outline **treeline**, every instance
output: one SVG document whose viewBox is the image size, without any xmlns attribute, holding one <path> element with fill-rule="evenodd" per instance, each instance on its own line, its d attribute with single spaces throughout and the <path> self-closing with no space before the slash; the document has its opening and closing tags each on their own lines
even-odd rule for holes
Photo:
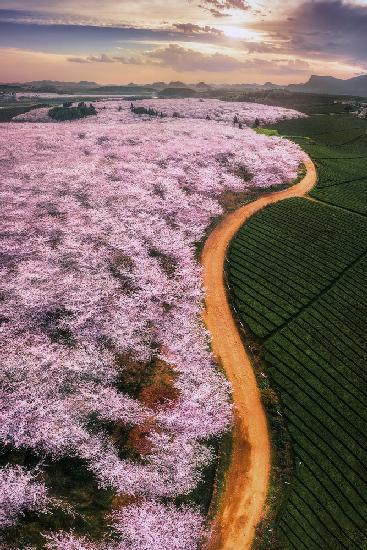
<svg viewBox="0 0 367 550">
<path fill-rule="evenodd" d="M 136 107 L 133 103 L 131 103 L 130 108 L 131 112 L 138 115 L 146 115 L 164 118 L 168 116 L 162 112 L 160 112 L 150 107 L 148 108 L 141 106 Z"/>
<path fill-rule="evenodd" d="M 49 110 L 49 116 L 56 121 L 60 121 L 73 120 L 84 118 L 90 116 L 97 115 L 96 107 L 92 104 L 88 105 L 84 102 L 80 102 L 77 106 L 73 107 L 71 102 L 65 102 L 62 106 L 58 106 L 53 108 Z"/>
</svg>

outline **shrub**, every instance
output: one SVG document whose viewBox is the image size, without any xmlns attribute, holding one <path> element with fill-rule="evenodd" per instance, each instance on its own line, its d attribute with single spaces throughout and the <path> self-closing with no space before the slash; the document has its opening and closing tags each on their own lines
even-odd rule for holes
<svg viewBox="0 0 367 550">
<path fill-rule="evenodd" d="M 95 108 L 91 103 L 89 107 L 83 102 L 79 103 L 78 107 L 55 107 L 49 110 L 48 113 L 51 118 L 56 121 L 75 120 L 98 114 Z"/>
<path fill-rule="evenodd" d="M 151 116 L 159 117 L 159 115 L 162 119 L 164 116 L 163 112 L 160 113 L 152 108 L 151 107 L 147 108 L 143 106 L 141 106 L 135 107 L 131 102 L 130 110 L 135 114 L 139 115 L 143 115 L 145 114 Z"/>
</svg>

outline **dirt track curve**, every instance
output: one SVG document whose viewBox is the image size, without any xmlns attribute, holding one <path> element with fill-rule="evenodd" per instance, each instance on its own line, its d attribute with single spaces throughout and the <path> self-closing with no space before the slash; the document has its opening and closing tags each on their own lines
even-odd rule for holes
<svg viewBox="0 0 367 550">
<path fill-rule="evenodd" d="M 204 321 L 211 335 L 213 352 L 217 360 L 224 370 L 232 386 L 235 413 L 233 433 L 233 448 L 230 465 L 226 473 L 224 490 L 221 496 L 212 534 L 206 546 L 206 550 L 247 550 L 251 548 L 255 535 L 255 529 L 262 517 L 268 489 L 271 463 L 271 450 L 267 422 L 251 362 L 242 342 L 228 303 L 224 275 L 224 264 L 228 245 L 241 226 L 254 214 L 266 206 L 285 199 L 305 195 L 315 184 L 317 179 L 315 166 L 309 158 L 305 163 L 307 171 L 305 177 L 297 184 L 287 189 L 264 196 L 238 209 L 223 219 L 210 235 L 205 244 L 202 255 L 203 276 L 206 295 L 205 302 Z"/>
</svg>

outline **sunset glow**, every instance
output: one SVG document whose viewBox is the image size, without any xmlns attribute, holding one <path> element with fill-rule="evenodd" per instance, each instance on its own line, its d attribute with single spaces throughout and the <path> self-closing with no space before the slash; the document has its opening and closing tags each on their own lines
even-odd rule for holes
<svg viewBox="0 0 367 550">
<path fill-rule="evenodd" d="M 144 83 L 150 80 L 171 80 L 221 82 L 255 81 L 261 83 L 270 80 L 281 83 L 305 81 L 314 72 L 346 78 L 365 72 L 367 68 L 366 50 L 367 6 L 363 3 L 350 2 L 346 0 L 330 0 L 280 2 L 276 0 L 266 3 L 237 0 L 182 0 L 148 2 L 144 0 L 120 2 L 109 0 L 102 5 L 96 0 L 77 2 L 54 0 L 42 1 L 0 0 L 0 51 L 3 61 L 1 81 L 17 81 L 24 75 L 32 72 L 32 79 L 50 78 L 50 71 L 62 80 L 90 79 L 103 83 Z M 52 58 L 55 63 L 52 68 L 48 62 Z M 309 34 L 310 26 L 317 34 Z"/>
</svg>

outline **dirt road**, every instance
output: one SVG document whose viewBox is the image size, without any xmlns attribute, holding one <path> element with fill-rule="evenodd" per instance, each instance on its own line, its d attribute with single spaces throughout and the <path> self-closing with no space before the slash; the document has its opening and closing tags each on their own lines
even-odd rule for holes
<svg viewBox="0 0 367 550">
<path fill-rule="evenodd" d="M 237 231 L 253 214 L 268 205 L 292 197 L 303 196 L 316 184 L 316 170 L 312 160 L 305 162 L 307 171 L 302 181 L 290 188 L 270 194 L 240 208 L 229 215 L 213 230 L 206 242 L 202 255 L 204 286 L 206 293 L 204 320 L 212 338 L 213 353 L 225 371 L 232 386 L 235 409 L 233 436 L 233 452 L 225 480 L 225 488 L 222 494 L 212 536 L 206 547 L 209 550 L 250 550 L 255 534 L 255 529 L 261 519 L 268 489 L 271 461 L 271 451 L 267 423 L 251 362 L 243 345 L 228 303 L 224 277 L 224 265 L 227 247 Z"/>
</svg>

